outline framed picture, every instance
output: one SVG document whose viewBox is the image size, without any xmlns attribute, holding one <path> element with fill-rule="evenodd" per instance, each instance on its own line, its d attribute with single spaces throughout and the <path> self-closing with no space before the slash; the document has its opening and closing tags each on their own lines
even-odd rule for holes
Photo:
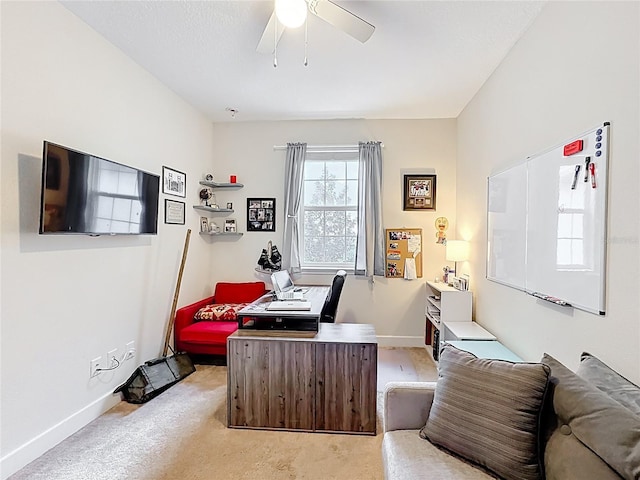
<svg viewBox="0 0 640 480">
<path fill-rule="evenodd" d="M 200 217 L 200 231 L 204 233 L 210 231 L 209 221 L 207 217 Z"/>
<path fill-rule="evenodd" d="M 165 199 L 165 219 L 164 217 L 165 224 L 176 224 L 185 225 L 185 203 L 168 199 Z"/>
<path fill-rule="evenodd" d="M 227 233 L 236 233 L 236 220 L 234 219 L 226 219 L 225 221 L 224 228 L 224 232 Z"/>
<path fill-rule="evenodd" d="M 276 199 L 274 198 L 247 198 L 247 231 L 275 231 L 275 227 L 276 221 L 275 217 Z"/>
<path fill-rule="evenodd" d="M 163 193 L 182 197 L 186 197 L 186 174 L 165 166 L 163 166 Z"/>
<path fill-rule="evenodd" d="M 231 202 L 227 202 L 226 207 L 228 209 L 233 209 L 233 203 Z"/>
<path fill-rule="evenodd" d="M 436 175 L 404 175 L 404 185 L 403 210 L 435 210 L 436 206 Z"/>
</svg>

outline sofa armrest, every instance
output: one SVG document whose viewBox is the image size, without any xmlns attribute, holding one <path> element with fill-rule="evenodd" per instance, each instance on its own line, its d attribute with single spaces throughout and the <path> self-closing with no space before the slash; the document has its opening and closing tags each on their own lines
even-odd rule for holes
<svg viewBox="0 0 640 480">
<path fill-rule="evenodd" d="M 174 331 L 177 333 L 184 328 L 192 324 L 194 319 L 194 315 L 198 312 L 199 309 L 209 304 L 213 304 L 214 297 L 212 296 L 189 305 L 182 307 L 176 311 L 175 320 Z"/>
<path fill-rule="evenodd" d="M 389 382 L 386 386 L 384 392 L 383 417 L 383 428 L 385 432 L 396 430 L 419 429 L 424 426 L 428 417 L 432 403 L 436 386 L 436 382 Z"/>
</svg>

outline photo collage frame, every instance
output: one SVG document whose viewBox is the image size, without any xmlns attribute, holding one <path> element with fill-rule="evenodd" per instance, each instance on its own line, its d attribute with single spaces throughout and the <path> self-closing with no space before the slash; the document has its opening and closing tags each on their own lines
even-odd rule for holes
<svg viewBox="0 0 640 480">
<path fill-rule="evenodd" d="M 276 198 L 247 198 L 247 231 L 264 231 L 275 232 L 276 217 L 275 214 L 276 202 Z"/>
</svg>

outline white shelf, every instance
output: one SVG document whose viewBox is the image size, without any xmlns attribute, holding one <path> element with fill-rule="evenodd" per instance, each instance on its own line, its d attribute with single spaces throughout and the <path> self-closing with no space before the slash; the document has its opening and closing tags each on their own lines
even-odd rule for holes
<svg viewBox="0 0 640 480">
<path fill-rule="evenodd" d="M 446 322 L 463 322 L 470 323 L 472 314 L 472 295 L 470 291 L 461 291 L 442 283 L 427 281 L 427 292 L 425 313 Z"/>
<path fill-rule="evenodd" d="M 439 296 L 437 297 L 432 295 L 428 295 L 427 298 L 428 302 L 432 305 L 439 310 L 441 309 L 441 300 Z"/>
<path fill-rule="evenodd" d="M 240 232 L 200 232 L 200 235 L 205 236 L 241 236 L 244 234 Z"/>
<path fill-rule="evenodd" d="M 433 290 L 439 292 L 460 292 L 460 290 L 458 290 L 451 286 L 443 282 L 435 282 L 429 281 L 427 280 L 426 282 L 429 287 Z"/>
<path fill-rule="evenodd" d="M 426 317 L 433 325 L 436 329 L 439 329 L 440 327 L 441 321 L 440 323 L 439 317 L 433 316 L 430 312 L 426 312 Z"/>
<path fill-rule="evenodd" d="M 198 210 L 203 211 L 209 213 L 233 213 L 234 211 L 233 209 L 221 208 L 214 208 L 206 206 L 199 205 L 195 205 L 192 207 L 196 210 Z"/>
<path fill-rule="evenodd" d="M 445 332 L 445 341 L 452 340 L 496 340 L 496 337 L 475 322 L 445 322 L 444 326 Z"/>
<path fill-rule="evenodd" d="M 255 267 L 255 271 L 259 273 L 271 275 L 273 273 L 280 270 L 263 269 L 259 267 Z"/>
<path fill-rule="evenodd" d="M 206 186 L 210 188 L 240 188 L 244 187 L 244 185 L 239 183 L 222 183 L 210 181 L 200 181 L 199 184 Z"/>
<path fill-rule="evenodd" d="M 436 356 L 440 346 L 446 340 L 457 340 L 458 338 L 453 335 L 449 326 L 451 323 L 468 325 L 472 325 L 472 295 L 470 291 L 462 291 L 450 286 L 445 283 L 426 281 L 426 291 L 427 289 L 425 312 L 426 321 L 425 330 L 425 341 L 433 343 L 436 330 L 439 335 L 439 339 L 440 345 L 433 345 L 434 356 Z M 481 334 L 474 330 L 476 336 Z"/>
</svg>

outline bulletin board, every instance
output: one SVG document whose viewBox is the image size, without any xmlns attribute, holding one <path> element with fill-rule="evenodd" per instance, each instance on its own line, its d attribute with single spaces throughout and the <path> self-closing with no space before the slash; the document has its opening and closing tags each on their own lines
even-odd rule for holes
<svg viewBox="0 0 640 480">
<path fill-rule="evenodd" d="M 409 280 L 422 277 L 422 229 L 416 228 L 399 228 L 395 229 L 386 229 L 385 234 L 385 276 L 388 278 L 405 278 Z"/>
</svg>

